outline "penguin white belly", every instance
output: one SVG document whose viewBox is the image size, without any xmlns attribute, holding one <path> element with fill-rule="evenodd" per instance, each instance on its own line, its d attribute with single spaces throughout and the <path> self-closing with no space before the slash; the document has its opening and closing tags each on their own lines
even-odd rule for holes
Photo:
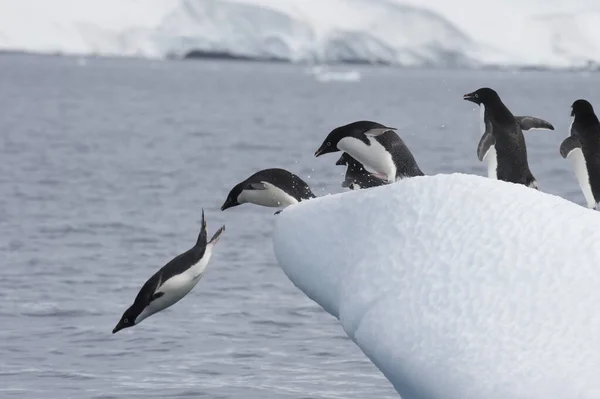
<svg viewBox="0 0 600 399">
<path fill-rule="evenodd" d="M 480 130 L 482 135 L 485 134 L 486 130 L 485 117 L 485 106 L 482 102 L 482 104 L 480 104 Z"/>
<path fill-rule="evenodd" d="M 258 189 L 251 189 L 243 190 L 237 199 L 238 203 L 251 203 L 262 206 L 269 207 L 286 207 L 290 205 L 298 203 L 296 199 L 279 188 L 268 182 L 261 182 L 265 185 L 266 189 L 262 190 Z"/>
<path fill-rule="evenodd" d="M 484 156 L 483 161 L 487 162 L 488 168 L 488 178 L 497 179 L 497 154 L 495 149 L 495 145 L 492 145 Z M 485 104 L 480 104 L 480 130 L 482 135 L 486 134 L 485 111 Z"/>
<path fill-rule="evenodd" d="M 567 154 L 567 158 L 571 163 L 572 167 L 574 171 L 580 187 L 586 200 L 587 206 L 589 208 L 594 209 L 598 206 L 594 198 L 590 182 L 586 164 L 584 156 L 581 148 L 575 148 Z"/>
<path fill-rule="evenodd" d="M 352 137 L 345 137 L 339 141 L 337 148 L 347 153 L 358 161 L 363 164 L 364 168 L 368 171 L 386 179 L 390 182 L 394 182 L 396 177 L 396 166 L 393 161 L 392 156 L 383 145 L 381 145 L 374 137 L 368 136 L 367 137 L 371 145 L 367 145 L 362 141 Z"/>
<path fill-rule="evenodd" d="M 497 159 L 497 154 L 495 149 L 495 145 L 492 145 L 484 156 L 483 161 L 487 162 L 488 168 L 488 177 L 492 179 L 497 179 L 497 168 L 498 164 Z"/>
<path fill-rule="evenodd" d="M 195 264 L 191 266 L 188 270 L 169 279 L 163 282 L 155 293 L 162 293 L 163 295 L 151 302 L 140 314 L 134 322 L 137 324 L 146 318 L 173 305 L 187 295 L 195 286 L 200 280 L 212 254 L 212 247 L 215 245 L 209 243 L 202 258 Z"/>
</svg>

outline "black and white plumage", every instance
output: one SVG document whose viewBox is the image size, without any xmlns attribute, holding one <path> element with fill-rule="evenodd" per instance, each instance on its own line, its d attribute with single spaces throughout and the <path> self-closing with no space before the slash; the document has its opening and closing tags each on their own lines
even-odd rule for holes
<svg viewBox="0 0 600 399">
<path fill-rule="evenodd" d="M 344 180 L 342 183 L 342 187 L 348 188 L 352 190 L 363 189 L 388 184 L 388 182 L 375 176 L 366 170 L 362 164 L 348 154 L 344 152 L 335 165 L 342 165 L 347 166 Z"/>
<path fill-rule="evenodd" d="M 329 153 L 340 151 L 345 152 L 362 164 L 366 170 L 375 176 L 390 183 L 407 177 L 422 176 L 423 174 L 409 149 L 395 131 L 395 128 L 388 127 L 376 122 L 368 121 L 357 121 L 334 129 L 328 135 L 320 147 L 315 153 L 316 157 Z"/>
<path fill-rule="evenodd" d="M 563 141 L 560 147 L 560 153 L 562 157 L 570 161 L 581 189 L 585 197 L 588 208 L 594 209 L 598 209 L 600 200 L 600 123 L 591 105 L 587 100 L 579 99 L 572 104 L 571 111 L 571 117 L 573 118 L 570 129 L 570 136 Z"/>
<path fill-rule="evenodd" d="M 315 198 L 315 196 L 306 182 L 296 175 L 284 169 L 274 168 L 259 171 L 238 184 L 231 189 L 226 200 L 220 209 L 223 210 L 240 205 L 244 203 L 251 203 L 266 207 L 283 208 L 307 199 Z"/>
<path fill-rule="evenodd" d="M 202 210 L 202 226 L 196 244 L 190 249 L 174 258 L 164 266 L 145 283 L 139 292 L 133 303 L 124 313 L 119 322 L 113 330 L 113 334 L 121 330 L 138 324 L 148 317 L 171 306 L 188 294 L 201 279 L 211 257 L 213 249 L 226 227 L 221 227 L 208 242 L 204 212 Z"/>
<path fill-rule="evenodd" d="M 488 165 L 488 177 L 501 180 L 525 185 L 537 189 L 537 183 L 529 168 L 527 157 L 527 152 L 523 130 L 541 129 L 554 130 L 553 126 L 548 122 L 539 118 L 528 116 L 514 116 L 501 100 L 498 94 L 490 88 L 481 88 L 474 92 L 464 95 L 464 99 L 475 103 L 480 106 L 481 117 L 480 121 L 482 134 L 477 150 L 477 154 L 480 161 L 486 161 Z"/>
</svg>

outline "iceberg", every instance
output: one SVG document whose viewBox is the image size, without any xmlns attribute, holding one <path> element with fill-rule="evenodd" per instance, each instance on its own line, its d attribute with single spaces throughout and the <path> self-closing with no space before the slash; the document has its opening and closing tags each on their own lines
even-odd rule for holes
<svg viewBox="0 0 600 399">
<path fill-rule="evenodd" d="M 275 255 L 282 269 L 296 286 L 338 320 L 346 333 L 384 374 L 403 399 L 542 399 L 596 399 L 600 397 L 600 313 L 597 309 L 600 295 L 600 214 L 561 198 L 519 185 L 472 175 L 452 174 L 410 178 L 390 185 L 321 197 L 291 206 L 278 215 L 273 240 Z"/>
<path fill-rule="evenodd" d="M 493 3 L 474 0 L 201 0 L 18 0 L 0 0 L 0 50 L 60 54 L 162 58 L 217 57 L 268 60 L 315 64 L 354 63 L 387 64 L 406 66 L 465 67 L 504 66 L 597 68 L 600 62 L 600 9 L 596 0 L 573 0 L 569 2 L 541 2 L 537 0 L 508 1 Z"/>
</svg>

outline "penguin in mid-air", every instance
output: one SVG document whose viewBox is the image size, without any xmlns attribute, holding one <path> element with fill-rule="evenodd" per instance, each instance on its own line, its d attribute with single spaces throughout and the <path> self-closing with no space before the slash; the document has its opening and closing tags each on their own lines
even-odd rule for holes
<svg viewBox="0 0 600 399">
<path fill-rule="evenodd" d="M 570 160 L 580 187 L 585 197 L 588 208 L 597 210 L 600 199 L 600 123 L 595 113 L 591 104 L 586 100 L 580 99 L 574 102 L 571 107 L 571 113 L 572 121 L 570 129 L 570 136 L 563 141 L 560 147 L 560 153 L 563 158 Z"/>
<path fill-rule="evenodd" d="M 227 198 L 221 207 L 221 211 L 246 203 L 251 203 L 265 207 L 284 208 L 288 206 L 304 200 L 315 198 L 315 196 L 306 182 L 296 175 L 286 170 L 277 168 L 272 168 L 259 171 L 233 187 L 229 193 Z"/>
<path fill-rule="evenodd" d="M 474 92 L 464 95 L 463 99 L 479 105 L 481 113 L 481 128 L 483 135 L 478 145 L 477 154 L 480 161 L 488 161 L 488 177 L 505 181 L 521 184 L 537 189 L 538 185 L 528 166 L 526 145 L 522 130 L 540 129 L 555 130 L 549 122 L 538 118 L 527 116 L 514 116 L 501 100 L 497 92 L 489 88 L 481 88 Z"/>
<path fill-rule="evenodd" d="M 174 258 L 164 266 L 145 283 L 139 292 L 132 305 L 125 311 L 117 325 L 113 330 L 113 334 L 121 330 L 138 324 L 148 317 L 176 303 L 189 293 L 200 280 L 209 261 L 214 247 L 226 227 L 221 227 L 208 242 L 204 212 L 202 210 L 202 226 L 196 244 L 190 249 Z"/>
<path fill-rule="evenodd" d="M 316 157 L 329 153 L 340 151 L 345 152 L 363 165 L 365 169 L 376 177 L 391 183 L 407 177 L 420 176 L 424 175 L 417 164 L 412 154 L 401 138 L 396 134 L 395 129 L 372 121 L 357 121 L 334 129 L 328 135 L 320 147 L 315 153 Z"/>
<path fill-rule="evenodd" d="M 347 166 L 345 175 L 345 179 L 342 183 L 342 187 L 354 190 L 363 189 L 388 184 L 388 182 L 377 177 L 365 170 L 364 166 L 359 162 L 348 154 L 344 152 L 335 165 L 342 165 Z"/>
</svg>

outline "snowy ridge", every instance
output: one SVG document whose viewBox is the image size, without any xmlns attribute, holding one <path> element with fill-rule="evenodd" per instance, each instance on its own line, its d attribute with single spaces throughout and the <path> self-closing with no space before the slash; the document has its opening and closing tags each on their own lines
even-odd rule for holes
<svg viewBox="0 0 600 399">
<path fill-rule="evenodd" d="M 596 377 L 600 366 L 600 315 L 597 311 L 600 279 L 600 214 L 560 198 L 518 185 L 471 175 L 453 174 L 412 178 L 391 185 L 321 197 L 292 206 L 279 215 L 273 238 L 276 257 L 283 270 L 295 285 L 339 320 L 345 331 L 392 383 L 403 399 L 498 399 L 515 398 L 594 399 L 600 397 L 600 380 Z"/>
<path fill-rule="evenodd" d="M 533 0 L 493 3 L 470 0 L 303 0 L 91 0 L 82 1 L 65 0 L 0 0 L 0 49 L 32 52 L 152 57 L 182 57 L 191 52 L 217 54 L 259 59 L 275 59 L 293 62 L 324 63 L 347 62 L 380 63 L 409 66 L 464 66 L 473 67 L 491 65 L 556 67 L 585 67 L 600 64 L 600 6 L 595 0 L 574 0 L 569 3 Z"/>
</svg>

